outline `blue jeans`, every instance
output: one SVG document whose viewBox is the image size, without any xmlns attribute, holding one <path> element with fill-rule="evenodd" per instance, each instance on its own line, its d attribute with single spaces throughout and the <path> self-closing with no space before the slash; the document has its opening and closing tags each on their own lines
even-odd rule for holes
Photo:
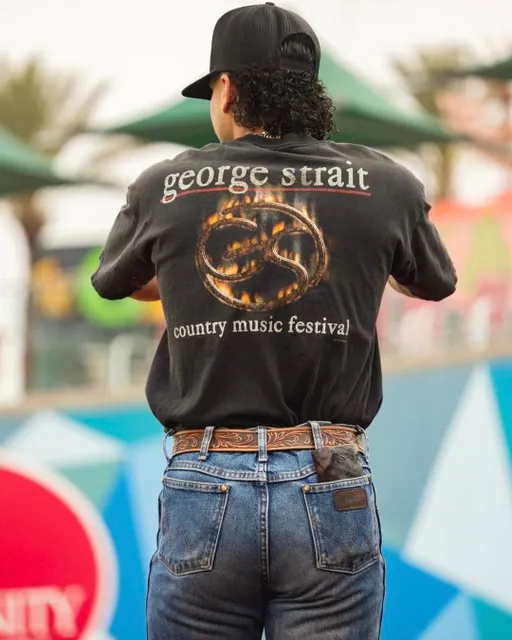
<svg viewBox="0 0 512 640">
<path fill-rule="evenodd" d="M 361 477 L 318 484 L 311 451 L 266 452 L 264 430 L 260 427 L 260 451 L 256 453 L 210 453 L 204 440 L 202 454 L 188 453 L 172 457 L 165 472 L 160 500 L 160 525 L 156 552 L 151 562 L 148 586 L 147 615 L 148 640 L 260 640 L 264 628 L 267 640 L 379 640 L 384 594 L 384 563 L 381 553 L 381 532 L 367 454 L 360 454 Z M 340 507 L 343 491 L 357 487 L 366 493 L 367 507 Z"/>
</svg>

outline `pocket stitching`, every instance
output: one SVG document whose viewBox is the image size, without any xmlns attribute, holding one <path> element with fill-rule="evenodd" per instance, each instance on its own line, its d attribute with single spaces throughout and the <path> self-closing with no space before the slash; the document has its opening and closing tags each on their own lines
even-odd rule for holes
<svg viewBox="0 0 512 640">
<path fill-rule="evenodd" d="M 315 483 L 307 483 L 309 487 L 309 493 L 324 493 L 328 491 L 352 487 L 365 486 L 371 484 L 371 474 L 367 474 L 354 478 L 350 478 L 343 480 L 339 480 L 322 483 L 317 482 Z"/>
<path fill-rule="evenodd" d="M 220 484 L 214 483 L 209 483 L 187 480 L 180 480 L 164 476 L 162 479 L 162 483 L 169 488 L 185 490 L 194 490 L 209 493 L 226 493 L 221 488 L 224 483 Z"/>
<path fill-rule="evenodd" d="M 342 568 L 330 566 L 324 562 L 317 565 L 317 568 L 320 570 L 342 573 L 350 575 L 355 575 L 372 565 L 379 559 L 380 553 L 378 553 L 375 558 L 371 558 L 360 566 L 358 565 L 353 569 Z"/>
<path fill-rule="evenodd" d="M 373 564 L 378 561 L 381 555 L 380 544 L 377 545 L 377 549 L 375 556 L 364 561 L 360 566 L 358 565 L 353 569 L 329 566 L 319 548 L 319 543 L 321 536 L 314 516 L 307 497 L 307 495 L 314 492 L 311 490 L 306 493 L 303 490 L 303 496 L 305 503 L 307 513 L 315 551 L 317 569 L 327 571 L 342 573 L 352 575 L 359 573 Z M 378 531 L 378 521 L 376 513 L 375 497 L 373 494 L 372 499 L 372 505 L 369 504 L 367 508 L 371 508 L 372 532 L 373 537 Z M 321 486 L 322 483 L 318 483 L 316 486 Z M 312 490 L 314 485 L 309 485 Z M 335 483 L 324 483 L 327 484 L 337 484 Z M 316 493 L 326 493 L 317 491 Z M 371 484 L 369 482 L 363 484 Z"/>
<path fill-rule="evenodd" d="M 210 491 L 208 493 L 223 494 L 222 500 L 218 515 L 214 523 L 216 530 L 216 535 L 202 555 L 203 558 L 206 557 L 207 561 L 197 562 L 195 567 L 186 568 L 188 563 L 178 563 L 171 565 L 163 555 L 161 548 L 161 544 L 159 544 L 158 557 L 164 565 L 173 575 L 178 576 L 210 571 L 212 570 L 217 550 L 220 535 L 227 505 L 229 490 L 229 486 L 227 491 L 217 490 Z M 174 489 L 195 490 L 195 487 L 176 487 L 165 483 L 168 488 Z M 163 530 L 163 523 L 166 522 L 165 518 L 166 508 L 162 501 L 162 523 L 160 526 Z M 183 566 L 183 570 L 176 570 L 175 566 Z M 212 485 L 215 487 L 220 487 L 220 485 Z M 199 485 L 204 483 L 195 483 Z M 199 490 L 206 491 L 203 489 L 197 489 Z"/>
<path fill-rule="evenodd" d="M 307 498 L 305 493 L 302 494 L 304 499 L 309 522 L 312 535 L 314 548 L 315 550 L 316 562 L 317 568 L 320 568 L 321 561 L 320 558 L 320 554 L 317 542 L 317 535 L 315 535 L 316 530 L 316 526 L 313 522 L 312 514 L 311 513 Z"/>
</svg>

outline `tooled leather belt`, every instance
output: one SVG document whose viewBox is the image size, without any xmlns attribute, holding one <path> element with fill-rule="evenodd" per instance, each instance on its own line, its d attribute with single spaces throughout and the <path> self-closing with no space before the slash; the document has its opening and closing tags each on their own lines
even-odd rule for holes
<svg viewBox="0 0 512 640">
<path fill-rule="evenodd" d="M 311 426 L 294 426 L 292 427 L 270 427 L 266 429 L 267 441 L 267 451 L 306 450 L 315 448 Z M 231 452 L 258 452 L 258 431 L 253 429 L 235 429 L 218 427 L 213 431 L 212 438 L 208 449 L 212 451 Z M 342 425 L 321 426 L 322 439 L 324 447 L 330 447 L 356 444 L 361 452 L 364 452 L 361 434 L 353 427 Z M 173 437 L 173 455 L 200 451 L 204 433 L 203 429 L 178 431 Z"/>
</svg>

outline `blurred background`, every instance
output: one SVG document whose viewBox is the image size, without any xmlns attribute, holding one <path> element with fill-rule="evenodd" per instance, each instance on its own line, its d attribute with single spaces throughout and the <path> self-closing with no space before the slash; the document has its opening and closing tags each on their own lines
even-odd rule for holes
<svg viewBox="0 0 512 640">
<path fill-rule="evenodd" d="M 143 640 L 146 569 L 155 546 L 158 492 L 164 464 L 160 428 L 145 405 L 144 384 L 163 322 L 160 303 L 106 302 L 95 295 L 89 280 L 104 240 L 122 203 L 127 185 L 153 162 L 214 140 L 205 103 L 180 99 L 181 88 L 207 71 L 211 33 L 218 16 L 241 3 L 232 1 L 174 3 L 148 0 L 143 5 L 55 0 L 0 0 L 0 514 L 0 639 L 18 640 L 72 638 Z M 320 74 L 337 104 L 339 139 L 377 147 L 408 166 L 425 183 L 434 219 L 460 273 L 458 291 L 452 298 L 435 305 L 385 292 L 378 326 L 386 380 L 384 406 L 369 431 L 375 480 L 380 504 L 388 583 L 382 640 L 512 640 L 512 10 L 507 0 L 397 0 L 356 2 L 352 0 L 288 0 L 286 6 L 304 15 L 316 29 L 325 50 Z"/>
</svg>

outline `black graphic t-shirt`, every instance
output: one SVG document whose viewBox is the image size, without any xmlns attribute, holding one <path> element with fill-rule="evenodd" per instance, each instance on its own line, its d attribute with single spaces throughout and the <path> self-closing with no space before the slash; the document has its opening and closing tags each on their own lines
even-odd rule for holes
<svg viewBox="0 0 512 640">
<path fill-rule="evenodd" d="M 163 161 L 144 172 L 128 190 L 127 199 L 106 242 L 93 283 L 100 296 L 111 299 L 125 298 L 157 276 L 167 327 L 156 353 L 147 384 L 147 398 L 153 413 L 166 428 L 199 428 L 209 425 L 235 427 L 296 425 L 311 419 L 369 426 L 382 402 L 381 372 L 375 321 L 389 275 L 419 297 L 437 301 L 453 293 L 457 278 L 451 261 L 430 219 L 423 187 L 408 170 L 378 152 L 361 146 L 320 141 L 288 134 L 282 141 L 249 135 L 228 143 L 209 145 L 200 150 L 188 150 L 172 160 Z"/>
</svg>

